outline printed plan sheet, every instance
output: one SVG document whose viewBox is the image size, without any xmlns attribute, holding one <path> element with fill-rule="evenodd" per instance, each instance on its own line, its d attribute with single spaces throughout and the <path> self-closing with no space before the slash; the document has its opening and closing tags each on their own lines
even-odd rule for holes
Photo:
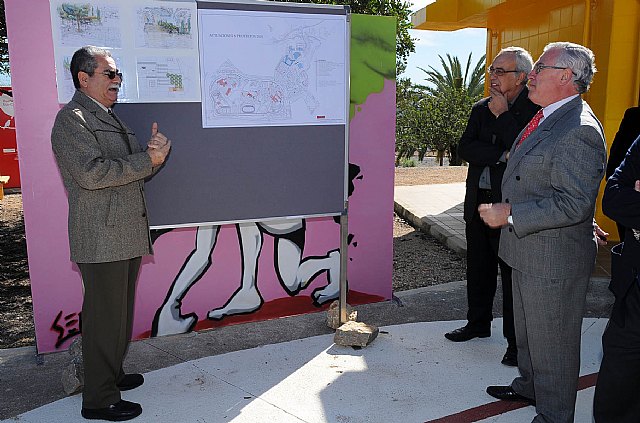
<svg viewBox="0 0 640 423">
<path fill-rule="evenodd" d="M 213 9 L 198 9 L 195 1 L 125 0 L 50 0 L 51 14 L 59 103 L 68 103 L 75 91 L 69 68 L 72 55 L 80 46 L 93 45 L 109 49 L 123 75 L 123 83 L 118 102 L 141 103 L 201 102 L 203 128 L 230 127 L 317 125 L 346 124 L 348 109 L 347 19 L 344 15 Z"/>
<path fill-rule="evenodd" d="M 345 100 L 346 82 L 345 55 L 346 17 L 342 15 L 329 15 L 204 9 L 199 11 L 201 79 L 203 127 L 274 126 L 344 124 L 346 117 L 346 104 Z"/>
<path fill-rule="evenodd" d="M 69 69 L 72 54 L 79 48 L 86 45 L 93 45 L 109 49 L 123 75 L 123 83 L 118 102 L 200 102 L 200 79 L 198 57 L 196 2 L 185 2 L 125 0 L 80 1 L 70 0 L 50 0 L 59 103 L 67 103 L 71 98 L 75 90 Z"/>
</svg>

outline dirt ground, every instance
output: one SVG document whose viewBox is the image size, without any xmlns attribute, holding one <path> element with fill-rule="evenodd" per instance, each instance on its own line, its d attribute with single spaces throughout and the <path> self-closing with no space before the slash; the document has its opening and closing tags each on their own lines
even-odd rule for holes
<svg viewBox="0 0 640 423">
<path fill-rule="evenodd" d="M 0 348 L 11 348 L 34 345 L 35 341 L 33 323 L 33 317 L 22 205 L 22 197 L 20 193 L 7 194 L 0 202 Z M 415 230 L 396 215 L 394 221 L 394 262 L 393 289 L 399 291 L 465 279 L 466 261 L 444 246 L 432 237 Z M 427 164 L 411 168 L 396 168 L 395 185 L 412 185 L 463 182 L 466 177 L 466 167 L 435 167 Z"/>
<path fill-rule="evenodd" d="M 32 305 L 27 260 L 26 246 L 22 206 L 22 198 L 20 194 L 10 194 L 5 196 L 0 202 L 0 348 L 10 348 L 34 344 L 34 339 Z"/>
</svg>

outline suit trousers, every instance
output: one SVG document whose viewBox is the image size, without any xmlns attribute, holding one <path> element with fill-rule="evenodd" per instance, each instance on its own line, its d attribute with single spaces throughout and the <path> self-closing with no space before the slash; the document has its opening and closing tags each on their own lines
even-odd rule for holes
<svg viewBox="0 0 640 423">
<path fill-rule="evenodd" d="M 472 218 L 466 225 L 467 255 L 467 292 L 468 310 L 467 315 L 468 325 L 478 330 L 486 330 L 490 328 L 493 317 L 493 303 L 497 287 L 498 266 L 500 268 L 503 294 L 503 334 L 511 348 L 516 346 L 513 312 L 511 269 L 498 255 L 500 235 L 500 229 L 492 229 L 483 222 L 477 211 L 477 205 L 492 202 L 490 191 L 484 190 L 478 190 L 476 209 Z"/>
<path fill-rule="evenodd" d="M 640 286 L 635 282 L 624 300 L 625 310 L 625 318 L 624 327 L 619 326 L 611 319 L 602 337 L 604 353 L 595 390 L 594 403 L 594 417 L 596 423 L 638 423 L 640 419 Z"/>
<path fill-rule="evenodd" d="M 136 282 L 141 262 L 141 257 L 131 259 L 104 263 L 78 263 L 82 276 L 84 288 L 84 300 L 82 310 L 82 339 L 84 370 L 83 407 L 89 409 L 104 408 L 121 400 L 119 388 L 115 385 L 124 377 L 123 362 L 132 332 Z"/>
<path fill-rule="evenodd" d="M 520 374 L 511 384 L 514 391 L 529 398 L 536 400 L 537 415 L 533 423 L 573 423 L 580 365 L 581 330 L 590 271 L 583 276 L 564 279 L 551 279 L 532 276 L 513 269 L 513 290 L 515 325 L 518 353 L 518 367 Z"/>
</svg>

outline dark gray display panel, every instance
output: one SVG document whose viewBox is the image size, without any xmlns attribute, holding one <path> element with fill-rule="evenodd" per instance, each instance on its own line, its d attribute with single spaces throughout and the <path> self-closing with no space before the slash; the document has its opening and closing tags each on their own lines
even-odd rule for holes
<svg viewBox="0 0 640 423">
<path fill-rule="evenodd" d="M 172 140 L 172 151 L 162 170 L 150 179 L 145 186 L 150 225 L 154 227 L 196 226 L 201 224 L 264 220 L 285 217 L 301 217 L 339 215 L 344 208 L 347 156 L 345 150 L 347 125 L 318 125 L 212 128 L 202 128 L 202 103 L 176 103 L 125 103 L 116 105 L 116 112 L 135 132 L 140 144 L 144 146 L 149 138 L 152 122 L 158 122 L 160 131 Z M 198 9 L 223 9 L 324 14 L 348 14 L 347 9 L 278 4 L 267 5 L 208 2 L 198 2 Z M 343 46 L 348 55 L 349 46 Z"/>
<path fill-rule="evenodd" d="M 345 126 L 331 126 L 263 127 L 202 129 L 200 103 L 171 103 L 167 104 L 118 104 L 115 110 L 136 133 L 139 142 L 144 145 L 149 138 L 152 122 L 157 121 L 161 132 L 172 140 L 172 151 L 162 170 L 147 182 L 145 190 L 151 226 L 178 226 L 247 220 L 262 220 L 275 217 L 325 215 L 340 214 L 344 204 L 345 158 Z"/>
</svg>

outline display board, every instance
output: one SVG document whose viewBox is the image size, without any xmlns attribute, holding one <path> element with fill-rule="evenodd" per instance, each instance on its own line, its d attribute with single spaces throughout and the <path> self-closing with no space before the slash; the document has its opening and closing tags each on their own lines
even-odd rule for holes
<svg viewBox="0 0 640 423">
<path fill-rule="evenodd" d="M 268 2 L 156 2 L 113 0 L 82 11 L 83 21 L 77 6 L 62 0 L 51 0 L 51 10 L 59 101 L 66 102 L 70 94 L 68 64 L 73 51 L 80 46 L 92 43 L 110 49 L 124 76 L 116 112 L 134 131 L 141 145 L 146 146 L 153 121 L 172 142 L 172 151 L 162 170 L 148 180 L 145 189 L 150 225 L 154 228 L 192 226 L 288 217 L 332 216 L 342 213 L 346 197 L 348 136 L 349 9 L 339 6 L 288 4 Z M 87 26 L 78 36 L 76 24 Z"/>
</svg>

